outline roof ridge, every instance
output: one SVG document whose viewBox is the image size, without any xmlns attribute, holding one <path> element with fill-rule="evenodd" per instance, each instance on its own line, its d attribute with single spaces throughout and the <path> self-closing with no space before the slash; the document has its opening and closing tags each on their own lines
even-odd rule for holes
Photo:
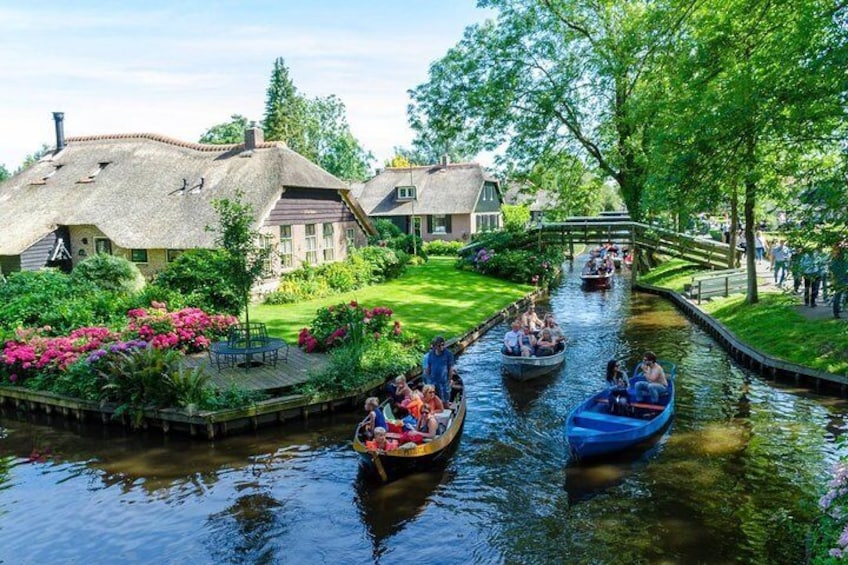
<svg viewBox="0 0 848 565">
<path fill-rule="evenodd" d="M 147 139 L 180 147 L 206 152 L 223 152 L 230 151 L 235 149 L 244 148 L 244 143 L 234 144 L 224 144 L 220 145 L 212 144 L 204 144 L 185 141 L 159 134 L 151 133 L 126 133 L 122 134 L 107 134 L 67 137 L 66 143 L 112 140 L 141 139 Z M 259 149 L 279 147 L 287 147 L 285 142 L 269 141 L 255 145 Z"/>
<path fill-rule="evenodd" d="M 435 162 L 434 164 L 422 165 L 415 165 L 404 167 L 385 167 L 384 171 L 408 171 L 411 169 L 421 169 L 442 168 L 446 166 Z M 480 163 L 474 162 L 463 162 L 461 163 L 449 163 L 446 168 L 459 167 L 468 167 L 472 166 L 481 167 Z"/>
</svg>

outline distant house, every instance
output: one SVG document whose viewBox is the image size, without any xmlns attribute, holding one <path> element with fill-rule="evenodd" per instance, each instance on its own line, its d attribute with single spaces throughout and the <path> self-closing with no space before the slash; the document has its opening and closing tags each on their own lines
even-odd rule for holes
<svg viewBox="0 0 848 565">
<path fill-rule="evenodd" d="M 399 168 L 388 168 L 381 171 L 362 186 L 359 201 L 371 219 L 389 219 L 405 233 L 418 233 L 425 241 L 440 240 L 466 240 L 474 233 L 496 229 L 502 226 L 501 204 L 502 200 L 498 182 L 486 174 L 480 165 L 473 163 L 451 164 L 444 158 L 442 164 Z"/>
<path fill-rule="evenodd" d="M 544 221 L 546 214 L 556 207 L 556 203 L 554 195 L 542 189 L 536 189 L 531 185 L 526 183 L 512 182 L 508 182 L 504 194 L 504 198 L 505 204 L 512 205 L 521 205 L 525 206 L 529 209 L 531 216 L 530 220 L 533 225 L 540 221 Z"/>
<path fill-rule="evenodd" d="M 263 244 L 276 244 L 278 252 L 269 266 L 273 275 L 300 266 L 302 262 L 317 264 L 343 259 L 352 246 L 363 245 L 373 229 L 363 210 L 350 195 L 346 184 L 282 144 L 263 142 L 261 129 L 247 130 L 243 145 L 203 145 L 179 141 L 154 134 L 122 134 L 64 138 L 61 113 L 56 116 L 57 146 L 53 151 L 31 167 L 0 184 L 0 267 L 4 273 L 54 266 L 70 270 L 74 264 L 95 253 L 118 254 L 136 263 L 145 275 L 151 276 L 186 249 L 213 248 L 218 218 L 211 201 L 218 199 L 234 199 L 238 190 L 243 192 L 242 200 L 255 210 L 255 226 L 264 236 Z"/>
</svg>

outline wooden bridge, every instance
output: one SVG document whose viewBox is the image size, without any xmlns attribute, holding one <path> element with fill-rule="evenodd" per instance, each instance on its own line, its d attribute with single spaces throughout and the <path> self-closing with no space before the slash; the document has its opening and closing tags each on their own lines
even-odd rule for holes
<svg viewBox="0 0 848 565">
<path fill-rule="evenodd" d="M 687 260 L 711 269 L 725 269 L 738 266 L 739 253 L 734 250 L 732 256 L 730 246 L 724 243 L 679 233 L 652 225 L 632 221 L 625 213 L 603 213 L 596 217 L 572 217 L 563 222 L 542 223 L 534 227 L 533 231 L 537 233 L 541 240 L 566 246 L 573 258 L 575 244 L 601 245 L 609 240 L 621 248 L 628 247 L 634 251 L 634 263 L 640 271 L 649 266 L 649 261 L 645 252 L 656 253 Z"/>
</svg>

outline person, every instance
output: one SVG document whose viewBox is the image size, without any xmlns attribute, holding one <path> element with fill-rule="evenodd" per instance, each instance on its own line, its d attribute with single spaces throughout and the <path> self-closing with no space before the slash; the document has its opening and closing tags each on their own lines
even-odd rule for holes
<svg viewBox="0 0 848 565">
<path fill-rule="evenodd" d="M 378 428 L 389 429 L 384 415 L 379 406 L 379 401 L 377 397 L 368 397 L 365 402 L 365 409 L 368 413 L 365 422 L 365 433 L 368 438 L 373 438 L 375 429 Z"/>
<path fill-rule="evenodd" d="M 792 253 L 790 249 L 786 244 L 785 240 L 781 239 L 776 246 L 773 247 L 771 251 L 772 258 L 774 262 L 773 269 L 774 282 L 778 287 L 782 288 L 787 274 Z"/>
<path fill-rule="evenodd" d="M 535 355 L 538 356 L 542 356 L 553 355 L 556 345 L 556 344 L 549 328 L 543 328 L 540 333 L 534 347 Z"/>
<path fill-rule="evenodd" d="M 404 376 L 400 375 L 395 378 L 394 383 L 394 388 L 390 392 L 391 398 L 395 404 L 400 405 L 402 404 L 412 396 L 412 390 L 408 385 Z"/>
<path fill-rule="evenodd" d="M 423 396 L 423 406 L 428 407 L 432 414 L 438 413 L 444 411 L 444 405 L 441 399 L 436 394 L 434 385 L 424 385 L 422 390 Z"/>
<path fill-rule="evenodd" d="M 455 367 L 451 372 L 450 383 L 450 401 L 447 406 L 450 407 L 454 403 L 457 396 L 463 392 L 464 386 L 462 379 Z"/>
<path fill-rule="evenodd" d="M 606 380 L 610 390 L 609 394 L 610 412 L 614 414 L 626 414 L 630 413 L 631 409 L 629 405 L 629 397 L 628 393 L 629 381 L 624 371 L 619 362 L 613 359 L 607 363 L 606 372 Z"/>
<path fill-rule="evenodd" d="M 522 357 L 529 357 L 533 355 L 535 351 L 536 340 L 530 330 L 529 326 L 524 326 L 522 329 L 522 333 L 519 339 L 519 343 L 520 353 Z"/>
<path fill-rule="evenodd" d="M 804 290 L 804 305 L 811 307 L 816 307 L 822 276 L 822 267 L 820 259 L 817 252 L 807 251 L 801 257 L 799 267 L 803 276 Z"/>
<path fill-rule="evenodd" d="M 528 326 L 531 332 L 535 333 L 541 329 L 543 322 L 537 314 L 534 305 L 530 304 L 526 312 L 521 315 L 521 326 Z"/>
<path fill-rule="evenodd" d="M 766 239 L 764 235 L 761 231 L 757 231 L 755 237 L 755 246 L 756 260 L 759 264 L 763 261 L 767 247 Z"/>
<path fill-rule="evenodd" d="M 438 423 L 435 417 L 432 413 L 429 407 L 425 405 L 421 407 L 421 412 L 416 429 L 413 434 L 426 438 L 432 439 L 436 437 L 438 430 Z"/>
<path fill-rule="evenodd" d="M 640 369 L 646 380 L 637 382 L 636 385 L 636 392 L 637 402 L 643 402 L 647 394 L 650 398 L 651 402 L 654 404 L 658 403 L 660 396 L 668 391 L 668 381 L 662 367 L 657 363 L 657 359 L 654 353 L 650 352 L 646 352 Z"/>
<path fill-rule="evenodd" d="M 848 257 L 848 240 L 844 240 L 833 247 L 830 269 L 833 276 L 834 286 L 834 293 L 832 299 L 832 310 L 835 318 L 840 318 L 842 307 L 842 303 L 848 289 Z"/>
<path fill-rule="evenodd" d="M 503 343 L 502 352 L 506 355 L 520 356 L 521 352 L 519 343 L 522 333 L 520 320 L 517 319 L 512 322 L 510 331 L 506 332 Z"/>
<path fill-rule="evenodd" d="M 423 376 L 425 384 L 433 384 L 438 395 L 443 402 L 448 402 L 449 398 L 449 376 L 454 365 L 454 356 L 446 347 L 445 339 L 441 336 L 437 336 L 434 340 L 433 344 L 433 348 L 428 354 L 429 358 Z"/>
<path fill-rule="evenodd" d="M 555 344 L 554 351 L 557 352 L 562 351 L 565 347 L 566 338 L 560 327 L 557 323 L 553 314 L 549 313 L 545 315 L 544 324 L 544 328 L 549 330 L 553 339 Z"/>
<path fill-rule="evenodd" d="M 387 440 L 386 429 L 382 427 L 376 427 L 374 431 L 374 439 L 365 442 L 366 448 L 370 451 L 380 451 L 385 452 L 397 449 L 399 443 L 395 440 Z"/>
</svg>

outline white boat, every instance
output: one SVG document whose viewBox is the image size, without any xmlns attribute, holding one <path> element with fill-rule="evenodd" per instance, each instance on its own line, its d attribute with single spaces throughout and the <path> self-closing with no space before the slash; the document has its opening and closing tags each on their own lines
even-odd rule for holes
<svg viewBox="0 0 848 565">
<path fill-rule="evenodd" d="M 559 369 L 562 365 L 565 359 L 565 347 L 563 350 L 550 355 L 525 357 L 508 355 L 501 353 L 502 361 L 502 366 L 505 373 L 512 378 L 519 381 L 524 381 L 539 377 L 543 375 L 551 373 Z"/>
</svg>

